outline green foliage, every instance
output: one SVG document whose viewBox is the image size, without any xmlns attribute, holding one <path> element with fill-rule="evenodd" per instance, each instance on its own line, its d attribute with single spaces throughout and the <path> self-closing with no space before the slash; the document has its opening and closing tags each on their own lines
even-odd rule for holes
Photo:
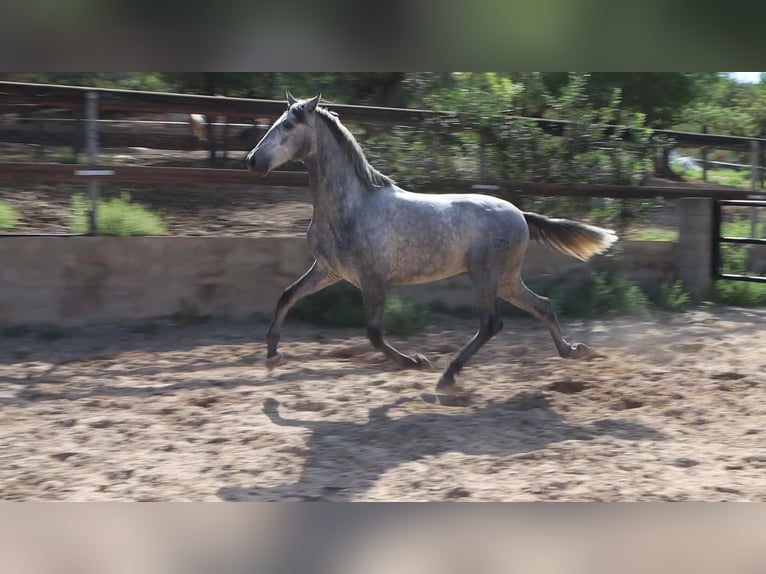
<svg viewBox="0 0 766 574">
<path fill-rule="evenodd" d="M 714 283 L 712 298 L 715 303 L 725 305 L 745 307 L 757 307 L 766 306 L 766 284 L 725 280 L 719 280 Z"/>
<path fill-rule="evenodd" d="M 673 312 L 680 312 L 686 309 L 691 299 L 689 293 L 685 290 L 681 281 L 677 281 L 671 284 L 662 283 L 652 288 L 647 291 L 647 296 L 650 302 L 656 307 L 663 310 Z"/>
<path fill-rule="evenodd" d="M 309 323 L 326 326 L 345 327 L 364 327 L 366 323 L 361 291 L 346 282 L 328 288 L 303 299 L 290 312 L 290 317 Z M 404 335 L 419 332 L 427 325 L 430 317 L 429 308 L 398 296 L 389 296 L 386 302 L 384 321 L 384 329 L 385 333 Z"/>
<path fill-rule="evenodd" d="M 725 76 L 717 75 L 703 79 L 700 83 L 699 96 L 682 110 L 676 128 L 691 131 L 701 131 L 706 128 L 710 133 L 745 136 L 763 136 L 766 123 L 766 86 L 741 84 Z"/>
<path fill-rule="evenodd" d="M 24 325 L 16 325 L 2 328 L 1 332 L 3 336 L 8 337 L 21 337 L 28 334 L 32 331 L 28 326 Z"/>
<path fill-rule="evenodd" d="M 51 326 L 44 326 L 37 329 L 35 334 L 38 339 L 45 341 L 53 341 L 61 339 L 65 336 L 65 332 L 59 327 L 50 325 Z"/>
<path fill-rule="evenodd" d="M 190 326 L 203 324 L 208 321 L 211 317 L 201 314 L 198 307 L 193 303 L 191 303 L 184 299 L 181 299 L 178 310 L 172 315 L 172 318 L 177 324 Z"/>
<path fill-rule="evenodd" d="M 670 229 L 653 228 L 642 231 L 636 238 L 641 241 L 653 241 L 670 242 L 677 241 L 679 234 L 677 229 Z"/>
<path fill-rule="evenodd" d="M 705 96 L 705 87 L 709 82 L 717 80 L 718 76 L 714 73 L 652 72 L 633 73 L 629 72 L 601 72 L 587 74 L 588 80 L 585 97 L 596 107 L 603 106 L 612 98 L 615 91 L 619 90 L 626 110 L 643 114 L 647 119 L 647 125 L 658 128 L 667 127 L 676 119 L 683 109 L 697 98 Z M 569 79 L 569 73 L 545 73 L 542 78 L 545 84 L 554 95 L 566 89 Z"/>
<path fill-rule="evenodd" d="M 766 305 L 766 284 L 737 281 L 723 279 L 715 282 L 712 297 L 713 301 L 718 304 L 747 307 L 756 307 Z M 722 243 L 720 247 L 722 262 L 722 272 L 729 274 L 747 274 L 747 262 L 750 246 Z M 750 220 L 743 218 L 722 223 L 722 235 L 732 237 L 750 237 Z M 766 225 L 761 221 L 756 229 L 756 236 L 763 237 Z"/>
<path fill-rule="evenodd" d="M 651 169 L 654 147 L 647 129 L 645 115 L 621 110 L 620 91 L 613 91 L 611 98 L 598 108 L 587 97 L 588 75 L 572 74 L 555 97 L 543 91 L 537 77 L 521 76 L 532 83 L 545 103 L 543 113 L 548 119 L 568 121 L 561 136 L 545 133 L 537 122 L 517 117 L 531 105 L 524 95 L 526 86 L 500 74 L 482 73 L 457 73 L 450 76 L 450 83 L 425 95 L 425 105 L 431 109 L 455 112 L 460 115 L 447 115 L 440 119 L 441 132 L 456 132 L 451 139 L 443 137 L 440 158 L 462 157 L 463 175 L 493 179 L 507 179 L 569 183 L 593 182 L 598 183 L 634 184 L 644 179 Z"/>
<path fill-rule="evenodd" d="M 23 81 L 55 84 L 89 86 L 112 89 L 123 89 L 153 91 L 171 91 L 172 84 L 166 81 L 161 73 L 151 72 L 143 72 L 139 73 L 125 72 L 94 73 L 90 72 L 58 72 L 56 73 L 45 73 L 27 74 Z"/>
<path fill-rule="evenodd" d="M 408 299 L 396 296 L 388 297 L 386 302 L 384 327 L 385 331 L 392 334 L 403 335 L 413 334 L 419 332 L 428 325 L 430 318 L 429 310 L 427 306 L 416 303 Z"/>
<path fill-rule="evenodd" d="M 167 232 L 167 227 L 160 216 L 141 204 L 131 202 L 129 194 L 123 193 L 120 197 L 107 200 L 99 200 L 97 215 L 97 231 L 98 235 L 119 236 L 131 236 L 162 235 Z M 74 233 L 86 233 L 89 229 L 89 216 L 91 205 L 90 201 L 81 193 L 72 197 L 72 209 L 69 220 L 70 230 Z"/>
<path fill-rule="evenodd" d="M 128 327 L 128 332 L 135 334 L 154 334 L 159 331 L 159 327 L 156 323 L 150 322 L 135 324 Z"/>
<path fill-rule="evenodd" d="M 745 189 L 751 189 L 751 171 L 744 169 L 740 169 L 715 168 L 708 169 L 707 178 L 708 183 L 727 186 L 738 187 Z M 687 180 L 694 181 L 703 181 L 703 169 L 698 169 L 686 167 L 681 167 L 677 161 L 671 163 L 673 171 Z"/>
<path fill-rule="evenodd" d="M 57 163 L 78 164 L 83 165 L 88 163 L 88 158 L 83 154 L 76 154 L 73 147 L 67 147 L 61 148 L 55 153 L 55 160 Z"/>
<path fill-rule="evenodd" d="M 655 293 L 648 297 L 638 285 L 616 272 L 610 271 L 577 280 L 562 280 L 540 282 L 530 288 L 537 293 L 549 297 L 557 315 L 564 317 L 584 317 L 591 318 L 624 315 L 646 315 L 650 309 L 650 304 L 662 309 L 677 311 L 682 310 L 688 301 L 688 296 L 679 284 L 664 286 Z M 432 302 L 429 309 L 433 312 L 471 319 L 478 318 L 478 311 L 475 306 L 465 305 L 453 307 L 440 302 Z M 527 317 L 531 315 L 500 299 L 497 308 L 503 317 Z"/>
<path fill-rule="evenodd" d="M 327 288 L 303 299 L 290 310 L 290 317 L 309 323 L 327 326 L 344 327 L 363 327 L 365 323 L 365 317 L 361 293 L 358 289 L 347 283 L 340 283 Z"/>
<path fill-rule="evenodd" d="M 647 313 L 649 308 L 649 300 L 638 285 L 618 273 L 610 271 L 595 274 L 591 277 L 574 283 L 564 282 L 555 286 L 550 296 L 557 313 L 567 316 L 586 317 L 593 317 L 623 315 L 643 315 Z"/>
<path fill-rule="evenodd" d="M 0 231 L 5 231 L 14 228 L 18 222 L 19 218 L 19 213 L 13 206 L 5 202 L 0 201 Z"/>
<path fill-rule="evenodd" d="M 751 222 L 749 218 L 744 217 L 740 217 L 729 221 L 723 221 L 721 227 L 722 236 L 733 237 L 749 237 L 751 232 Z M 762 219 L 758 221 L 755 231 L 755 237 L 763 237 L 766 232 L 766 223 Z M 740 249 L 747 249 L 747 246 L 740 246 Z M 738 247 L 728 245 L 725 247 Z M 745 271 L 743 267 L 740 271 Z M 739 271 L 730 271 L 734 273 Z"/>
</svg>

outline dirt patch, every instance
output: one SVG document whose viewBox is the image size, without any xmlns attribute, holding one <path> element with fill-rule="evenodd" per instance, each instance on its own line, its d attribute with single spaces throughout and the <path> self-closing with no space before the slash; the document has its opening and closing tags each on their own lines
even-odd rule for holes
<svg viewBox="0 0 766 574">
<path fill-rule="evenodd" d="M 764 418 L 766 411 L 765 311 L 705 310 L 657 319 L 566 322 L 563 329 L 571 338 L 594 345 L 605 357 L 585 363 L 559 359 L 545 328 L 534 320 L 515 319 L 466 366 L 459 381 L 474 392 L 466 407 L 451 407 L 425 403 L 419 395 L 433 389 L 439 371 L 399 371 L 369 350 L 361 330 L 318 329 L 289 321 L 283 329 L 285 362 L 271 373 L 263 366 L 265 324 L 212 323 L 185 327 L 163 324 L 146 334 L 128 326 L 68 331 L 57 341 L 43 341 L 30 334 L 0 339 L 0 493 L 7 500 L 766 500 Z M 391 340 L 405 352 L 424 352 L 439 370 L 474 331 L 475 321 L 441 318 L 422 335 Z"/>
</svg>

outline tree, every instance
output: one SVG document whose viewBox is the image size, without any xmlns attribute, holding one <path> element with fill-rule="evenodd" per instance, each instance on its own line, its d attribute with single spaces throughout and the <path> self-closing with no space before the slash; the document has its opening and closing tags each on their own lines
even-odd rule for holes
<svg viewBox="0 0 766 574">
<path fill-rule="evenodd" d="M 705 83 L 713 80 L 717 77 L 717 73 L 647 72 L 636 73 L 616 72 L 588 73 L 586 92 L 589 101 L 596 107 L 602 107 L 609 102 L 615 89 L 620 89 L 623 109 L 644 113 L 648 127 L 655 128 L 669 128 L 678 118 L 683 109 L 704 92 Z M 552 94 L 558 95 L 569 82 L 568 74 L 560 73 L 544 73 L 543 81 Z"/>
</svg>

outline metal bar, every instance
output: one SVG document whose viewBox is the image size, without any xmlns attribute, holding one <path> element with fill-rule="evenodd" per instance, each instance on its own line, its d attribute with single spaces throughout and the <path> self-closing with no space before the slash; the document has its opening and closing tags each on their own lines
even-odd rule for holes
<svg viewBox="0 0 766 574">
<path fill-rule="evenodd" d="M 723 279 L 736 280 L 741 281 L 761 283 L 766 283 L 766 277 L 758 276 L 754 276 L 731 274 L 722 274 L 717 277 Z"/>
<path fill-rule="evenodd" d="M 73 174 L 80 176 L 96 177 L 99 176 L 111 176 L 115 174 L 114 170 L 99 170 L 96 169 L 92 170 L 75 170 Z"/>
<path fill-rule="evenodd" d="M 712 255 L 712 267 L 711 271 L 713 279 L 720 277 L 721 273 L 721 264 L 720 243 L 721 229 L 722 209 L 721 204 L 725 202 L 719 201 L 715 201 L 713 207 L 712 228 L 712 240 L 713 244 Z"/>
<path fill-rule="evenodd" d="M 5 238 L 14 237 L 18 238 L 35 237 L 53 237 L 58 238 L 81 237 L 86 237 L 90 234 L 68 234 L 46 233 L 12 233 L 8 234 L 4 233 L 0 234 L 0 238 Z"/>
<path fill-rule="evenodd" d="M 737 200 L 723 199 L 718 202 L 723 205 L 744 206 L 749 206 L 766 207 L 766 201 L 762 200 Z"/>
<path fill-rule="evenodd" d="M 751 238 L 735 237 L 726 237 L 724 236 L 719 238 L 720 242 L 736 244 L 761 245 L 766 245 L 766 239 Z"/>
</svg>

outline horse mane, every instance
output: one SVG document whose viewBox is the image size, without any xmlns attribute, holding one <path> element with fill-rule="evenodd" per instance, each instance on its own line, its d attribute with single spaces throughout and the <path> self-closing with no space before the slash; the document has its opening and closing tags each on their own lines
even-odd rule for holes
<svg viewBox="0 0 766 574">
<path fill-rule="evenodd" d="M 375 169 L 368 161 L 361 147 L 353 135 L 340 121 L 337 114 L 321 107 L 317 107 L 315 111 L 328 127 L 343 151 L 351 162 L 357 175 L 363 183 L 371 190 L 394 184 L 394 180 Z"/>
</svg>

